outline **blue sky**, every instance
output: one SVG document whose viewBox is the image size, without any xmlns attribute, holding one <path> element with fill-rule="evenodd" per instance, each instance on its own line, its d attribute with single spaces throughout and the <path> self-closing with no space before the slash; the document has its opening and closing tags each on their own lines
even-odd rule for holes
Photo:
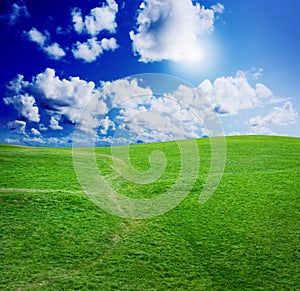
<svg viewBox="0 0 300 291">
<path fill-rule="evenodd" d="M 47 1 L 20 0 L 16 1 L 0 1 L 0 142 L 5 143 L 50 146 L 69 146 L 72 142 L 74 126 L 85 135 L 97 133 L 97 144 L 111 144 L 122 143 L 129 137 L 142 142 L 162 141 L 170 139 L 199 137 L 216 134 L 202 121 L 210 114 L 216 115 L 221 121 L 226 135 L 252 134 L 263 134 L 300 136 L 300 82 L 300 19 L 298 15 L 300 1 L 288 0 L 279 5 L 267 0 L 215 1 L 167 0 L 121 1 L 117 0 L 97 1 L 92 0 L 82 1 Z M 202 94 L 211 108 L 207 116 L 202 116 L 204 109 L 199 110 L 200 118 L 196 119 L 192 109 L 199 104 L 197 94 Z M 166 79 L 157 75 L 154 83 L 147 83 L 141 74 L 169 74 Z M 182 84 L 176 79 L 176 88 L 165 85 L 175 77 L 183 79 Z M 157 94 L 156 85 L 166 89 Z"/>
</svg>

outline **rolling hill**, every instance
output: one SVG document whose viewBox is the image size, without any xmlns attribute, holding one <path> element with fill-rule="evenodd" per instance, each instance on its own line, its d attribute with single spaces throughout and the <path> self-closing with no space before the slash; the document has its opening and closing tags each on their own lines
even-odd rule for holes
<svg viewBox="0 0 300 291">
<path fill-rule="evenodd" d="M 200 171 L 191 192 L 181 203 L 165 214 L 147 219 L 131 219 L 114 216 L 95 205 L 84 193 L 77 179 L 73 165 L 71 149 L 27 147 L 0 145 L 0 280 L 0 289 L 5 290 L 296 290 L 300 289 L 299 246 L 300 139 L 287 137 L 253 136 L 226 137 L 227 155 L 225 170 L 218 188 L 211 198 L 204 204 L 198 204 L 199 196 L 205 184 L 210 166 L 210 150 L 209 139 L 197 139 L 200 156 Z M 130 159 L 137 170 L 146 171 L 149 167 L 148 157 L 151 152 L 158 150 L 164 153 L 167 161 L 165 171 L 158 180 L 147 184 L 139 184 L 128 181 L 115 171 L 109 148 L 96 148 L 97 163 L 108 182 L 118 193 L 133 198 L 152 198 L 171 187 L 175 182 L 180 166 L 180 152 L 175 142 L 130 146 Z"/>
</svg>

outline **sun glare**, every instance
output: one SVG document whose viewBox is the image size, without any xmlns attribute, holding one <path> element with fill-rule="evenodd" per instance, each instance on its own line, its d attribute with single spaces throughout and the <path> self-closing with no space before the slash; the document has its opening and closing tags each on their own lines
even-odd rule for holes
<svg viewBox="0 0 300 291">
<path fill-rule="evenodd" d="M 172 64 L 172 67 L 175 72 L 179 72 L 181 74 L 191 75 L 199 73 L 204 73 L 213 70 L 216 65 L 217 65 L 219 57 L 219 46 L 215 40 L 209 39 L 203 39 L 198 42 L 191 48 L 187 51 L 185 56 L 183 60 Z"/>
<path fill-rule="evenodd" d="M 182 61 L 187 63 L 187 65 L 191 66 L 199 64 L 203 59 L 204 54 L 203 49 L 199 46 L 195 46 L 191 48 L 187 53 L 184 60 Z"/>
</svg>

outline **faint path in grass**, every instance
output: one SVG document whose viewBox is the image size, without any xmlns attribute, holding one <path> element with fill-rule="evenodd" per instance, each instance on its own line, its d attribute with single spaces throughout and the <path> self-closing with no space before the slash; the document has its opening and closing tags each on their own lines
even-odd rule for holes
<svg viewBox="0 0 300 291">
<path fill-rule="evenodd" d="M 70 194 L 82 194 L 85 193 L 81 190 L 76 190 L 70 191 L 72 190 L 58 189 L 32 189 L 14 188 L 0 188 L 0 194 L 3 193 L 7 194 L 10 193 L 55 193 L 60 192 Z"/>
<path fill-rule="evenodd" d="M 57 275 L 47 279 L 20 287 L 15 290 L 30 290 L 38 288 L 43 288 L 43 286 L 51 285 L 52 283 L 69 278 L 75 276 L 99 263 L 100 263 L 108 257 L 113 254 L 115 247 L 121 242 L 125 240 L 127 236 L 131 234 L 137 228 L 144 224 L 140 221 L 129 220 L 127 223 L 122 223 L 123 227 L 122 231 L 114 234 L 111 240 L 112 244 L 102 255 L 95 259 L 86 263 L 82 266 L 73 270 Z M 29 193 L 55 193 L 59 192 L 69 194 L 84 194 L 82 190 L 73 191 L 62 189 L 39 189 L 31 188 L 33 189 L 15 188 L 0 188 L 0 194 Z"/>
<path fill-rule="evenodd" d="M 130 235 L 138 228 L 144 225 L 145 222 L 135 220 L 131 220 L 126 223 L 122 223 L 123 229 L 121 232 L 117 233 L 113 236 L 111 240 L 112 244 L 102 255 L 95 259 L 86 263 L 82 266 L 73 270 L 57 275 L 39 282 L 34 283 L 23 286 L 16 289 L 17 291 L 32 290 L 33 288 L 37 288 L 49 285 L 58 281 L 62 280 L 78 275 L 83 272 L 89 269 L 97 264 L 102 262 L 108 257 L 113 254 L 114 251 L 118 244 L 125 240 Z"/>
</svg>

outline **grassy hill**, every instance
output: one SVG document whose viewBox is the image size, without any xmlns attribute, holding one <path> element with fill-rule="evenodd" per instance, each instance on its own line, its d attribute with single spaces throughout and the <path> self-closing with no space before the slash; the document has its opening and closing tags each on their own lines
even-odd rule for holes
<svg viewBox="0 0 300 291">
<path fill-rule="evenodd" d="M 83 194 L 73 168 L 71 149 L 53 149 L 0 145 L 0 290 L 296 290 L 300 289 L 299 241 L 300 139 L 284 137 L 241 136 L 227 138 L 227 160 L 224 174 L 219 187 L 212 197 L 203 206 L 198 203 L 199 195 L 204 185 L 210 165 L 210 148 L 208 139 L 197 140 L 201 159 L 201 167 L 198 178 L 191 192 L 183 202 L 166 214 L 151 219 L 135 220 L 116 217 L 100 209 Z M 158 181 L 147 185 L 137 185 L 118 176 L 113 170 L 108 148 L 97 148 L 98 163 L 110 183 L 118 192 L 131 197 L 155 197 L 174 183 L 180 162 L 180 154 L 175 142 L 132 146 L 130 151 L 133 162 L 138 169 L 147 169 L 149 152 L 157 149 L 165 153 L 168 160 L 166 171 Z"/>
</svg>

